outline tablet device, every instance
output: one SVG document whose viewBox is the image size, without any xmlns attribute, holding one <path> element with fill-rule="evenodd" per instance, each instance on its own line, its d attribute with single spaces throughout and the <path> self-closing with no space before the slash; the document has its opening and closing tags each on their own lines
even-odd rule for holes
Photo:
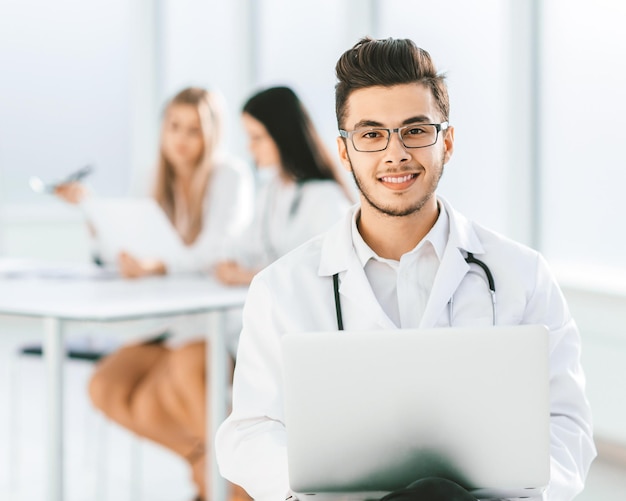
<svg viewBox="0 0 626 501">
<path fill-rule="evenodd" d="M 164 212 L 154 199 L 147 197 L 143 198 L 91 198 L 84 201 L 81 205 L 88 223 L 93 227 L 100 257 L 105 263 L 116 263 L 119 252 L 126 251 L 136 258 L 153 259 L 159 259 L 166 262 L 175 259 L 185 252 L 185 245 Z"/>
</svg>

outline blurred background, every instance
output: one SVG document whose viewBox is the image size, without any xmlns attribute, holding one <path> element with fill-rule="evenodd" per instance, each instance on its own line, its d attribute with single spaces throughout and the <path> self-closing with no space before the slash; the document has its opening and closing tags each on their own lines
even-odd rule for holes
<svg viewBox="0 0 626 501">
<path fill-rule="evenodd" d="M 456 151 L 445 172 L 439 192 L 471 218 L 542 251 L 554 268 L 582 332 L 584 362 L 602 460 L 608 465 L 592 484 L 626 474 L 626 233 L 625 160 L 622 150 L 626 136 L 626 2 L 614 0 L 323 0 L 308 2 L 287 0 L 0 0 L 0 257 L 29 257 L 68 262 L 89 259 L 88 240 L 81 212 L 49 196 L 34 193 L 27 182 L 33 174 L 51 182 L 88 163 L 96 167 L 88 183 L 101 195 L 122 196 L 136 192 L 152 169 L 163 102 L 186 85 L 198 85 L 221 91 L 228 106 L 227 145 L 234 154 L 248 158 L 239 113 L 244 100 L 254 91 L 273 84 L 289 84 L 300 94 L 328 145 L 335 152 L 334 67 L 337 58 L 362 36 L 410 38 L 431 53 L 440 70 L 447 74 L 451 100 L 451 122 L 456 128 Z M 622 499 L 626 486 L 623 482 L 617 498 L 607 490 L 594 501 Z"/>
</svg>

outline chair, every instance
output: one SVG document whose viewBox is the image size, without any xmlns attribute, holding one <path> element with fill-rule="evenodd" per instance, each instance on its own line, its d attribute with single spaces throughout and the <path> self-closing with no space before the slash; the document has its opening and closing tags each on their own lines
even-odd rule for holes
<svg viewBox="0 0 626 501">
<path fill-rule="evenodd" d="M 70 360 L 95 364 L 97 362 L 116 348 L 113 344 L 103 347 L 88 342 L 73 342 L 67 343 L 66 358 Z M 99 442 L 96 447 L 97 451 L 96 492 L 94 499 L 99 500 L 105 499 L 107 474 L 106 463 L 106 441 L 105 430 L 101 428 L 97 434 Z M 140 493 L 141 489 L 138 472 L 140 467 L 140 440 L 132 434 L 133 439 L 131 446 L 131 499 L 139 501 L 141 498 Z M 10 384 L 12 413 L 9 421 L 11 442 L 10 446 L 11 456 L 15 457 L 18 450 L 17 438 L 18 434 L 16 414 L 17 404 L 17 389 L 16 372 L 15 367 L 11 372 L 12 380 Z M 41 357 L 43 353 L 43 347 L 39 342 L 18 347 L 17 357 Z M 15 490 L 17 481 L 17 472 L 15 468 L 16 461 L 11 461 L 9 467 L 9 476 L 11 492 Z"/>
</svg>

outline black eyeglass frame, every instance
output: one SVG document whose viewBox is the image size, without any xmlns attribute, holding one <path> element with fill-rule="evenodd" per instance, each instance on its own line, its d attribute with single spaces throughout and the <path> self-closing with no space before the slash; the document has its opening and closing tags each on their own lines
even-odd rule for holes
<svg viewBox="0 0 626 501">
<path fill-rule="evenodd" d="M 449 122 L 446 121 L 438 124 L 430 123 L 415 123 L 396 128 L 373 127 L 369 128 L 357 129 L 350 131 L 339 129 L 339 134 L 342 138 L 350 140 L 355 150 L 359 152 L 363 152 L 372 153 L 386 150 L 388 146 L 393 133 L 397 133 L 401 143 L 406 149 L 415 149 L 429 147 L 437 143 L 440 132 L 449 129 Z M 359 150 L 356 146 L 353 139 L 354 133 L 361 130 L 382 131 L 387 131 L 387 141 L 385 147 L 377 150 Z M 434 126 L 437 132 L 434 141 L 428 145 L 416 146 L 407 146 L 402 139 L 401 131 L 402 131 L 408 128 L 418 126 Z"/>
</svg>

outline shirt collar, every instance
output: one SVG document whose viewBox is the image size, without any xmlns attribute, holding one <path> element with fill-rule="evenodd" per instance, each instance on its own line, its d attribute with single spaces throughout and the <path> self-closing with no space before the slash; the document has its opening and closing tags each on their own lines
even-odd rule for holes
<svg viewBox="0 0 626 501">
<path fill-rule="evenodd" d="M 448 241 L 449 229 L 449 217 L 444 206 L 438 200 L 439 215 L 434 225 L 421 241 L 417 244 L 415 248 L 406 254 L 412 254 L 428 242 L 433 248 L 440 262 L 441 261 Z M 351 224 L 351 231 L 353 246 L 356 254 L 363 268 L 371 258 L 380 261 L 388 261 L 375 253 L 365 242 L 359 232 L 357 226 L 357 220 L 360 215 L 360 208 L 354 212 Z"/>
</svg>

